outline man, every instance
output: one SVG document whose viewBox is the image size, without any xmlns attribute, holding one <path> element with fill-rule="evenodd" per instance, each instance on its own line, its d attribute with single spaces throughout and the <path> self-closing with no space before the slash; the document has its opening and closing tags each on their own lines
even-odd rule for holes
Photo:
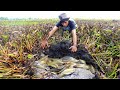
<svg viewBox="0 0 120 90">
<path fill-rule="evenodd" d="M 59 18 L 60 20 L 53 28 L 48 34 L 48 36 L 42 41 L 41 42 L 41 46 L 43 49 L 47 47 L 48 47 L 48 39 L 57 31 L 59 27 L 63 27 L 62 28 L 63 31 L 67 31 L 68 29 L 69 33 L 72 33 L 72 42 L 73 42 L 71 47 L 68 49 L 71 49 L 72 52 L 76 52 L 77 50 L 77 38 L 76 31 L 77 25 L 74 20 L 71 20 L 70 17 L 68 17 L 66 13 L 63 13 L 59 15 Z"/>
</svg>

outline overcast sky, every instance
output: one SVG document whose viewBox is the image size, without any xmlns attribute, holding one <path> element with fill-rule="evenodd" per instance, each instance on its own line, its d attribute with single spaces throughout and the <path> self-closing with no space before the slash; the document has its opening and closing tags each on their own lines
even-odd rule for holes
<svg viewBox="0 0 120 90">
<path fill-rule="evenodd" d="M 72 18 L 76 18 L 89 19 L 120 19 L 120 11 L 0 11 L 0 17 L 16 18 L 58 18 L 58 15 L 65 12 L 66 13 Z"/>
</svg>

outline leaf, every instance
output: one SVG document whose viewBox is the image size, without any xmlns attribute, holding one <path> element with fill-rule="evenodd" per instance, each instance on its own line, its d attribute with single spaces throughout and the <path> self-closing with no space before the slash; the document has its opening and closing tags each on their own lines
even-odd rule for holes
<svg viewBox="0 0 120 90">
<path fill-rule="evenodd" d="M 3 74 L 0 74 L 0 78 L 3 77 Z"/>
<path fill-rule="evenodd" d="M 70 69 L 65 69 L 62 73 L 58 74 L 61 76 L 68 75 L 74 72 L 75 70 L 75 68 L 68 68 Z"/>
<path fill-rule="evenodd" d="M 8 35 L 2 35 L 3 40 L 6 42 L 8 41 L 9 37 Z"/>
<path fill-rule="evenodd" d="M 18 74 L 14 74 L 11 76 L 19 78 L 24 78 L 26 76 Z"/>
<path fill-rule="evenodd" d="M 2 38 L 7 39 L 8 37 L 8 35 L 2 35 Z"/>
<path fill-rule="evenodd" d="M 119 64 L 117 63 L 114 68 L 112 72 L 108 77 L 111 78 L 113 78 L 114 74 L 115 75 Z"/>
<path fill-rule="evenodd" d="M 112 30 L 108 29 L 107 28 L 106 32 L 111 33 L 112 33 Z"/>
<path fill-rule="evenodd" d="M 15 55 L 13 54 L 8 54 L 8 56 L 15 57 Z"/>
<path fill-rule="evenodd" d="M 27 36 L 27 39 L 30 39 L 31 37 L 29 33 Z"/>
<path fill-rule="evenodd" d="M 17 47 L 17 43 L 13 42 L 12 45 L 12 46 Z"/>
<path fill-rule="evenodd" d="M 0 72 L 4 73 L 8 71 L 10 70 L 8 69 L 9 70 L 5 69 L 2 69 L 4 70 L 0 70 Z"/>
<path fill-rule="evenodd" d="M 33 55 L 32 54 L 28 54 L 27 57 L 29 59 L 33 58 Z"/>
</svg>

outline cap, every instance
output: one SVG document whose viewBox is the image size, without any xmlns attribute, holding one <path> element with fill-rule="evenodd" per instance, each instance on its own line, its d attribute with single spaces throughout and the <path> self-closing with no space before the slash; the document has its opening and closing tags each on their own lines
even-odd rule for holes
<svg viewBox="0 0 120 90">
<path fill-rule="evenodd" d="M 69 20 L 70 16 L 69 18 L 66 13 L 63 13 L 59 15 L 59 18 L 61 22 Z"/>
</svg>

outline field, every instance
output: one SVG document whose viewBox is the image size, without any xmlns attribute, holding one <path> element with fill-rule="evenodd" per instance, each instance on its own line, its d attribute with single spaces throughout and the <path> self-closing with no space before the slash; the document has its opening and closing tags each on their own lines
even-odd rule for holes
<svg viewBox="0 0 120 90">
<path fill-rule="evenodd" d="M 31 70 L 30 64 L 31 65 L 35 58 L 34 56 L 39 52 L 41 51 L 40 46 L 40 42 L 42 38 L 42 36 L 46 34 L 47 32 L 51 30 L 58 20 L 56 19 L 45 19 L 41 20 L 1 20 L 0 23 L 0 78 L 3 79 L 15 78 L 20 79 L 29 78 L 30 76 L 29 70 Z M 83 44 L 92 56 L 101 69 L 102 69 L 103 73 L 99 75 L 101 79 L 116 79 L 120 78 L 120 21 L 114 20 L 89 20 L 75 19 L 78 25 L 77 34 L 78 40 L 78 44 Z M 61 30 L 60 30 L 54 34 L 50 39 L 49 44 L 58 42 L 63 40 L 67 40 L 71 39 L 70 35 L 66 32 L 66 34 L 65 32 L 62 38 L 61 34 Z"/>
</svg>

